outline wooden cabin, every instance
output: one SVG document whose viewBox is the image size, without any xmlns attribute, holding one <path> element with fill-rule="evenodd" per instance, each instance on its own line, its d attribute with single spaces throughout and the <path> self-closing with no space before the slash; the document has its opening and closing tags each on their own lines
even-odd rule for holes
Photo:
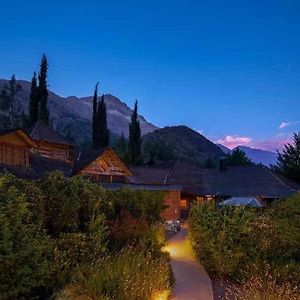
<svg viewBox="0 0 300 300">
<path fill-rule="evenodd" d="M 58 160 L 69 161 L 69 162 L 73 160 L 74 144 L 63 137 L 55 131 L 49 127 L 45 125 L 40 122 L 37 122 L 32 125 L 26 129 L 27 134 L 36 142 L 37 146 L 36 152 L 42 156 L 52 159 Z"/>
<path fill-rule="evenodd" d="M 36 148 L 37 146 L 36 144 L 24 131 L 16 129 L 5 129 L 0 131 L 0 164 L 11 166 L 15 166 L 28 167 L 30 163 L 29 160 L 29 153 L 32 148 Z"/>
<path fill-rule="evenodd" d="M 74 164 L 74 173 L 80 175 L 90 178 L 98 182 L 104 182 L 108 183 L 117 182 L 125 182 L 126 177 L 132 175 L 128 169 L 115 152 L 110 148 L 106 148 L 104 149 L 83 151 L 78 154 L 78 158 Z"/>
</svg>

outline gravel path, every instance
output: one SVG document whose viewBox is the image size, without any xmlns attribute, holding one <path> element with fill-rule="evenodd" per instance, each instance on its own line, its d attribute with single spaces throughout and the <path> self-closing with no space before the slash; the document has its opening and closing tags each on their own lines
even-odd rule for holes
<svg viewBox="0 0 300 300">
<path fill-rule="evenodd" d="M 189 240 L 187 238 L 187 226 L 184 225 L 180 231 L 170 239 L 166 248 L 170 252 L 171 260 L 171 265 L 176 281 L 171 300 L 213 300 L 213 295 L 211 279 L 210 278 L 202 265 L 198 263 L 193 253 Z"/>
</svg>

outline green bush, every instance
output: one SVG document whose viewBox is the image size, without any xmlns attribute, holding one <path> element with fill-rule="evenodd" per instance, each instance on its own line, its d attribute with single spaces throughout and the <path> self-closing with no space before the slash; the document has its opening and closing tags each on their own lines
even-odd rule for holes
<svg viewBox="0 0 300 300">
<path fill-rule="evenodd" d="M 218 207 L 213 204 L 202 204 L 193 208 L 191 211 L 189 219 L 191 241 L 197 255 L 201 262 L 213 273 L 221 277 L 230 277 L 237 280 L 245 279 L 251 276 L 259 276 L 264 273 L 267 266 L 270 266 L 274 276 L 278 281 L 283 283 L 288 281 L 296 283 L 300 281 L 300 266 L 299 261 L 300 237 L 299 208 L 300 196 L 299 194 L 284 200 L 280 200 L 264 211 L 258 211 L 252 208 L 232 207 Z"/>
<path fill-rule="evenodd" d="M 127 274 L 138 276 L 139 283 L 144 284 L 137 292 L 144 297 L 155 289 L 160 290 L 163 285 L 163 279 L 168 283 L 169 278 L 164 268 L 168 261 L 161 253 L 162 239 L 162 227 L 155 224 L 160 218 L 160 213 L 163 208 L 162 200 L 164 194 L 155 192 L 135 191 L 127 189 L 115 192 L 106 191 L 96 184 L 77 176 L 70 178 L 65 178 L 61 172 L 54 172 L 48 174 L 39 181 L 33 182 L 18 179 L 11 175 L 0 175 L 0 299 L 37 298 L 45 298 L 77 279 L 80 278 L 80 284 L 96 280 L 109 290 L 108 294 L 112 294 L 106 281 L 106 274 L 100 270 L 115 270 L 115 274 L 109 273 L 120 286 L 115 295 L 126 295 L 128 288 L 132 293 L 135 288 L 132 283 L 122 286 L 122 278 L 126 278 Z M 123 249 L 120 255 L 109 253 L 107 246 L 117 242 L 122 244 L 115 249 Z M 117 263 L 110 260 L 117 260 L 120 264 L 124 260 L 129 260 L 122 275 Z M 88 286 L 92 294 L 101 295 L 104 290 L 98 293 L 95 286 Z M 154 273 L 150 274 L 145 270 L 139 270 L 140 266 L 147 267 Z M 162 273 L 161 277 L 154 278 L 155 272 Z M 127 217 L 121 212 L 126 212 Z"/>
<path fill-rule="evenodd" d="M 117 191 L 110 191 L 108 197 L 109 201 L 106 205 L 106 214 L 109 219 L 115 219 L 120 214 L 121 210 L 125 210 L 129 212 L 133 217 L 138 218 L 143 218 L 148 221 L 149 225 L 155 223 L 161 220 L 160 214 L 165 208 L 163 201 L 164 193 L 165 192 L 157 191 L 133 190 L 129 188 L 124 188 Z"/>
<path fill-rule="evenodd" d="M 18 181 L 15 177 L 8 175 L 0 176 L 0 291 L 1 299 L 17 299 L 34 295 L 36 290 L 45 290 L 50 283 L 51 273 L 51 263 L 50 261 L 52 249 L 52 243 L 38 223 L 36 225 L 34 216 L 30 210 L 30 202 L 26 196 L 18 187 Z"/>
</svg>

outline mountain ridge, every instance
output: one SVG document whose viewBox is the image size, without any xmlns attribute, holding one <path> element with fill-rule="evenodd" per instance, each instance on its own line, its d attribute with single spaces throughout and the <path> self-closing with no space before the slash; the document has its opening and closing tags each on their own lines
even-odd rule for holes
<svg viewBox="0 0 300 300">
<path fill-rule="evenodd" d="M 63 135 L 68 136 L 74 140 L 77 144 L 85 144 L 90 143 L 91 139 L 92 101 L 92 96 L 79 97 L 75 96 L 62 97 L 51 90 L 49 90 L 48 104 L 50 112 L 50 121 L 55 130 L 59 132 Z M 129 125 L 132 111 L 127 104 L 111 94 L 105 94 L 105 102 L 107 106 L 107 113 L 108 127 L 113 134 L 118 135 L 124 133 L 125 137 L 128 137 Z M 30 94 L 30 90 L 31 82 L 24 80 L 17 80 L 17 83 L 21 85 L 22 88 L 17 97 L 18 101 L 20 104 L 20 113 L 23 111 L 27 113 Z M 146 134 L 153 131 L 158 128 L 158 127 L 147 121 L 143 116 L 139 115 L 139 122 L 140 120 L 142 134 Z M 6 85 L 9 81 L 4 79 L 0 79 L 0 88 L 1 90 L 6 82 Z M 0 115 L 5 116 L 4 112 L 0 110 Z"/>
</svg>

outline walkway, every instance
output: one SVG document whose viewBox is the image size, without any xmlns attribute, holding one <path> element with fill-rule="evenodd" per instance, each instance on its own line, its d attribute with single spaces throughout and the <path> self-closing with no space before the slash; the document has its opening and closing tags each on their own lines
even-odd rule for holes
<svg viewBox="0 0 300 300">
<path fill-rule="evenodd" d="M 165 248 L 170 252 L 171 260 L 171 265 L 176 281 L 171 300 L 213 300 L 213 296 L 211 280 L 202 265 L 198 263 L 193 253 L 190 243 L 187 239 L 187 226 L 183 226 L 180 232 L 179 232 L 170 239 L 167 247 Z"/>
</svg>

